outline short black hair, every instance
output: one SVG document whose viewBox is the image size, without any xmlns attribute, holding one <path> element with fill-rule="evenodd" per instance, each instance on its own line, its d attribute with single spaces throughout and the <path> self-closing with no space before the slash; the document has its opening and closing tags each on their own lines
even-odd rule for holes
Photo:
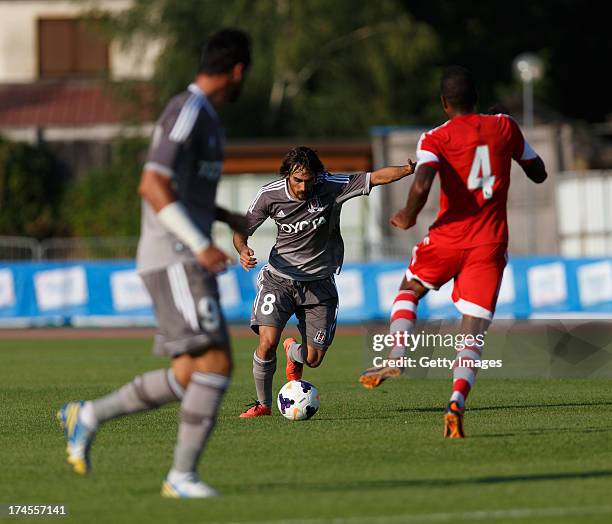
<svg viewBox="0 0 612 524">
<path fill-rule="evenodd" d="M 441 95 L 445 97 L 450 104 L 457 109 L 470 110 L 475 106 L 478 100 L 478 94 L 471 74 L 469 70 L 461 66 L 448 66 L 444 71 L 441 79 L 440 86 Z"/>
<path fill-rule="evenodd" d="M 290 150 L 285 156 L 281 164 L 279 172 L 283 177 L 287 177 L 297 169 L 305 171 L 315 176 L 320 173 L 325 172 L 325 167 L 314 150 L 304 146 L 299 146 Z"/>
<path fill-rule="evenodd" d="M 510 113 L 506 106 L 501 103 L 495 103 L 487 109 L 486 114 L 491 115 L 503 114 L 506 115 L 510 116 Z"/>
<path fill-rule="evenodd" d="M 231 28 L 223 28 L 212 35 L 203 46 L 198 69 L 199 73 L 208 74 L 221 74 L 230 72 L 235 65 L 239 63 L 243 63 L 246 70 L 251 64 L 251 45 L 249 35 L 242 30 Z"/>
</svg>

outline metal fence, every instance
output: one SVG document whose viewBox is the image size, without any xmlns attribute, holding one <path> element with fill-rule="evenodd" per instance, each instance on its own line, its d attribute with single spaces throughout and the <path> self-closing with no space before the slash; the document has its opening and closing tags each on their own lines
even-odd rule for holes
<svg viewBox="0 0 612 524">
<path fill-rule="evenodd" d="M 41 244 L 35 239 L 24 237 L 16 237 L 0 236 L 0 260 L 9 261 L 35 261 L 41 259 Z"/>
<path fill-rule="evenodd" d="M 109 260 L 120 259 L 135 259 L 139 237 L 98 237 L 52 238 L 39 241 L 33 238 L 0 236 L 0 261 L 10 262 L 21 261 Z M 391 240 L 375 243 L 369 243 L 349 226 L 345 232 L 345 262 L 359 262 L 377 260 L 409 259 L 411 247 L 410 243 Z M 276 237 L 276 231 L 260 230 L 252 241 L 259 260 L 264 260 Z M 230 231 L 225 228 L 215 232 L 214 237 L 217 244 L 229 253 L 234 254 Z"/>
<path fill-rule="evenodd" d="M 96 260 L 119 259 L 131 259 L 135 258 L 138 241 L 138 237 L 113 237 L 101 238 L 52 238 L 43 240 L 40 244 L 40 260 Z"/>
<path fill-rule="evenodd" d="M 137 237 L 84 238 L 52 238 L 39 241 L 33 238 L 21 237 L 12 237 L 2 236 L 0 240 L 0 261 L 38 261 L 61 260 L 96 260 L 119 259 L 135 259 L 138 241 Z"/>
</svg>

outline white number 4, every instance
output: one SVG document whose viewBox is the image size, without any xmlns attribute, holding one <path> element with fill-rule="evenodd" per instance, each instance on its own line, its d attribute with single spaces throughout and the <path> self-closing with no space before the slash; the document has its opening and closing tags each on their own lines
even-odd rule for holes
<svg viewBox="0 0 612 524">
<path fill-rule="evenodd" d="M 495 176 L 491 174 L 491 169 L 488 145 L 479 145 L 476 149 L 474 158 L 468 178 L 468 189 L 472 190 L 482 188 L 484 200 L 489 199 L 493 196 L 493 187 L 495 180 Z M 480 172 L 482 172 L 482 176 L 478 177 Z"/>
</svg>

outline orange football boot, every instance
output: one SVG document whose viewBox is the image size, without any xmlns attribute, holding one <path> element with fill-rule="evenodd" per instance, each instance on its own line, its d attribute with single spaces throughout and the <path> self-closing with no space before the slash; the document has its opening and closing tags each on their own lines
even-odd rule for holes
<svg viewBox="0 0 612 524">
<path fill-rule="evenodd" d="M 381 383 L 390 378 L 398 378 L 401 374 L 401 370 L 396 367 L 373 367 L 365 370 L 360 377 L 359 380 L 363 387 L 370 390 L 378 387 Z"/>
<path fill-rule="evenodd" d="M 454 439 L 465 438 L 465 435 L 463 427 L 463 420 L 464 410 L 460 408 L 457 402 L 453 401 L 449 403 L 449 404 L 444 415 L 444 438 L 449 438 Z"/>
<path fill-rule="evenodd" d="M 240 414 L 240 418 L 247 418 L 265 416 L 271 416 L 271 409 L 258 401 L 256 401 L 253 403 L 248 405 L 248 409 Z"/>
<path fill-rule="evenodd" d="M 287 363 L 286 364 L 286 377 L 288 381 L 299 380 L 302 378 L 303 368 L 303 364 L 293 362 L 290 358 L 288 354 L 289 348 L 292 344 L 297 342 L 294 338 L 288 338 L 283 342 L 283 346 L 286 354 Z"/>
</svg>

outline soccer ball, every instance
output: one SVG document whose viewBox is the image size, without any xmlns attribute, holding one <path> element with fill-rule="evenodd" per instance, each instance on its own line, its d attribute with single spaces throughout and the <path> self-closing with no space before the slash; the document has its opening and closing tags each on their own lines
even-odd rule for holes
<svg viewBox="0 0 612 524">
<path fill-rule="evenodd" d="M 305 420 L 311 418 L 318 410 L 320 406 L 320 397 L 317 389 L 310 383 L 303 380 L 291 381 L 284 385 L 279 392 L 277 399 L 277 405 L 279 410 L 284 417 L 290 420 Z"/>
</svg>

